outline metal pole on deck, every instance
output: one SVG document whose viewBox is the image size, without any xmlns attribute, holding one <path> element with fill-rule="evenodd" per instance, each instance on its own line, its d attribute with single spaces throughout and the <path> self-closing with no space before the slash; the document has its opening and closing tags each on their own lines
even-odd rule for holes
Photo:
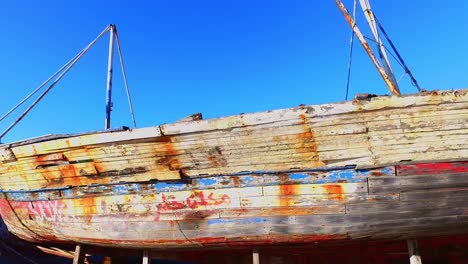
<svg viewBox="0 0 468 264">
<path fill-rule="evenodd" d="M 259 250 L 255 248 L 254 250 L 253 248 L 252 254 L 253 260 L 253 264 L 260 264 Z"/>
<path fill-rule="evenodd" d="M 419 252 L 417 240 L 407 240 L 408 254 L 409 252 L 410 260 L 410 264 L 422 264 L 422 261 Z"/>
<path fill-rule="evenodd" d="M 105 129 L 109 129 L 110 127 L 111 116 L 112 106 L 112 102 L 111 98 L 112 94 L 112 84 L 113 62 L 114 45 L 115 31 L 115 25 L 111 23 L 110 28 L 110 36 L 109 47 L 108 64 L 107 79 L 106 100 L 106 110 Z"/>
</svg>

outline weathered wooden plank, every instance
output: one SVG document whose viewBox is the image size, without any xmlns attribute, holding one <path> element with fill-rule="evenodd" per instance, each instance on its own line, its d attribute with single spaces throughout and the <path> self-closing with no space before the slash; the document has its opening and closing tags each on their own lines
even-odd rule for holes
<svg viewBox="0 0 468 264">
<path fill-rule="evenodd" d="M 340 204 L 367 201 L 378 201 L 395 200 L 399 199 L 399 193 L 392 193 L 377 195 L 369 195 L 365 193 L 345 194 L 347 193 L 336 193 L 334 194 L 323 194 L 301 195 L 286 195 L 270 196 L 248 197 L 241 198 L 240 201 L 242 207 L 247 208 L 257 207 L 264 208 L 280 206 L 283 207 L 304 206 L 327 205 Z"/>
<path fill-rule="evenodd" d="M 99 196 L 133 194 L 137 193 L 142 195 L 155 193 L 168 192 L 215 189 L 220 189 L 244 187 L 281 185 L 302 184 L 318 184 L 367 182 L 367 177 L 394 176 L 395 172 L 394 167 L 382 167 L 384 168 L 358 170 L 352 169 L 337 169 L 328 171 L 320 170 L 280 172 L 251 172 L 253 173 L 246 172 L 238 175 L 222 176 L 216 176 L 187 180 L 167 182 L 145 183 L 133 183 L 113 185 L 95 185 L 61 189 L 62 190 L 47 190 L 32 192 L 13 192 L 5 193 L 8 199 L 14 201 L 54 200 L 59 199 L 79 198 L 85 196 Z"/>
<path fill-rule="evenodd" d="M 466 144 L 467 140 L 465 139 L 454 139 L 456 140 L 438 141 L 414 142 L 412 143 L 396 145 L 380 145 L 376 143 L 372 147 L 372 152 L 376 155 L 384 155 L 388 153 L 393 153 L 406 154 L 410 157 L 412 153 L 419 153 L 424 152 L 424 153 L 441 151 L 452 150 L 457 150 L 468 151 L 468 148 Z"/>
<path fill-rule="evenodd" d="M 69 214 L 67 213 L 59 215 L 54 219 L 50 219 L 52 225 L 54 222 L 67 223 L 85 223 L 89 224 L 98 223 L 121 222 L 146 222 L 175 221 L 196 220 L 226 218 L 235 217 L 250 217 L 273 216 L 307 215 L 338 214 L 345 214 L 345 204 L 329 204 L 327 205 L 319 205 L 303 207 L 276 207 L 268 208 L 230 209 L 223 209 L 205 210 L 201 208 L 196 210 L 178 210 L 171 212 L 159 212 L 155 211 L 152 213 L 145 212 L 139 214 L 134 212 L 130 213 L 122 212 L 121 213 L 115 212 L 104 214 L 87 213 Z M 32 217 L 31 221 L 37 221 L 44 224 L 44 221 L 36 217 Z M 19 215 L 25 215 L 24 210 L 18 210 Z"/>
<path fill-rule="evenodd" d="M 263 134 L 262 130 L 258 129 L 260 130 L 244 131 L 247 133 L 245 135 L 241 135 L 244 141 L 243 143 L 249 145 L 249 139 L 255 140 L 255 142 L 261 141 L 263 139 L 268 138 L 267 134 Z M 198 138 L 191 140 L 182 141 L 188 143 L 193 141 L 192 145 L 201 142 L 203 146 L 209 144 L 223 145 L 223 141 L 214 143 L 212 139 L 210 142 L 204 142 L 204 140 L 208 140 L 205 134 L 198 135 Z M 217 132 L 222 138 L 216 138 L 216 140 L 221 140 L 225 138 L 232 142 L 232 135 L 237 133 L 231 131 L 223 133 Z M 304 130 L 303 125 L 299 125 L 301 126 L 297 126 L 298 132 L 292 132 L 292 134 L 297 136 L 301 134 L 298 133 L 304 133 L 309 130 Z M 313 131 L 315 140 L 320 141 L 323 139 L 318 135 L 316 130 L 311 130 Z M 284 129 L 285 127 L 275 127 L 277 128 L 271 128 L 271 130 L 277 132 L 280 130 Z M 174 139 L 174 143 L 178 144 L 178 138 L 181 138 L 181 136 L 175 136 Z M 286 127 L 287 129 L 289 129 L 285 131 L 292 131 L 293 127 Z M 328 127 L 329 130 L 334 131 L 335 127 Z M 283 137 L 282 132 L 274 137 L 279 136 Z M 176 147 L 179 149 L 183 148 L 183 146 L 179 145 Z M 263 135 L 258 138 L 254 135 Z M 270 138 L 266 143 L 271 142 Z M 341 138 L 338 136 L 333 136 L 336 138 Z M 345 134 L 340 136 L 346 136 Z M 229 147 L 228 145 L 224 147 Z M 283 135 L 287 136 L 288 134 Z"/>
<path fill-rule="evenodd" d="M 466 155 L 467 149 L 459 149 L 457 150 L 452 150 L 434 151 L 414 153 L 409 154 L 407 153 L 400 154 L 398 153 L 394 153 L 393 152 L 391 156 L 387 156 L 391 153 L 386 153 L 382 155 L 375 156 L 375 162 L 371 165 L 384 164 L 394 164 L 398 161 L 402 161 L 406 162 L 409 161 L 416 162 L 420 161 L 425 162 L 437 160 L 437 161 L 458 160 L 466 160 Z"/>
<path fill-rule="evenodd" d="M 322 198 L 322 200 L 316 200 L 317 198 L 309 196 L 310 202 L 303 201 L 296 204 L 277 203 L 275 208 L 269 208 L 276 205 L 270 204 L 265 207 L 261 204 L 251 205 L 247 208 L 240 209 L 239 204 L 235 205 L 211 203 L 211 200 L 204 203 L 201 201 L 194 205 L 195 200 L 191 200 L 192 204 L 186 204 L 182 201 L 175 203 L 172 199 L 168 202 L 162 201 L 158 201 L 156 197 L 150 197 L 139 202 L 133 201 L 127 204 L 123 198 L 118 201 L 99 199 L 90 203 L 81 201 L 82 205 L 78 205 L 80 201 L 48 201 L 28 203 L 29 202 L 12 202 L 12 206 L 16 209 L 17 216 L 23 219 L 29 219 L 43 223 L 52 222 L 70 223 L 81 221 L 88 223 L 92 223 L 97 221 L 106 223 L 120 221 L 128 222 L 135 221 L 140 222 L 151 221 L 149 222 L 167 220 L 171 221 L 178 220 L 220 218 L 222 213 L 226 218 L 226 215 L 244 213 L 243 217 L 251 215 L 259 216 L 278 215 L 289 215 L 340 214 L 344 213 L 345 204 L 329 198 Z M 396 197 L 384 197 L 385 200 L 390 199 L 394 199 Z M 369 201 L 373 201 L 374 197 L 369 197 Z M 152 203 L 151 200 L 157 200 Z"/>
<path fill-rule="evenodd" d="M 268 196 L 246 197 L 241 198 L 240 201 L 241 207 L 246 208 L 257 208 L 280 207 L 307 206 L 322 205 L 331 205 L 336 204 L 343 203 L 347 197 L 347 196 L 340 194 L 318 194 L 314 195 L 272 195 Z"/>
<path fill-rule="evenodd" d="M 326 153 L 320 153 L 324 160 L 328 161 L 332 161 L 332 162 L 326 162 L 336 164 L 333 161 L 340 160 L 344 158 L 345 156 L 349 158 L 350 156 L 345 152 L 341 154 L 330 152 Z M 251 164 L 247 164 L 241 163 L 236 165 L 239 165 L 237 166 L 232 166 L 232 169 L 237 168 L 243 166 L 248 166 Z M 173 172 L 173 176 L 167 177 L 171 179 L 177 177 L 177 172 Z M 392 156 L 391 153 L 386 153 L 381 155 L 387 157 Z M 311 165 L 313 166 L 318 164 L 314 161 L 313 163 L 309 163 L 306 165 Z M 198 174 L 202 174 L 205 172 L 198 170 L 196 172 Z M 245 160 L 251 161 L 251 157 L 247 156 Z M 196 170 L 190 170 L 190 174 L 194 174 Z M 113 165 L 116 166 L 120 166 L 120 162 Z M 191 159 L 188 163 L 189 164 L 194 162 Z M 357 157 L 357 160 L 359 160 L 364 157 Z M 293 157 L 289 155 L 286 157 L 290 158 Z M 380 160 L 382 159 L 378 158 L 375 160 L 382 161 Z M 304 163 L 303 166 L 299 165 L 299 167 L 304 167 Z M 238 159 L 232 159 L 238 161 L 240 160 Z M 208 168 L 211 164 L 207 164 Z M 213 171 L 214 170 L 209 170 L 209 172 Z M 357 153 L 354 150 L 353 153 Z M 205 160 L 207 160 L 207 157 L 205 157 Z M 226 172 L 229 169 L 225 169 Z M 419 149 L 418 151 L 423 151 Z M 365 148 L 362 150 L 366 150 Z M 260 152 L 263 150 L 259 150 Z M 301 157 L 300 155 L 297 157 Z M 262 161 L 258 161 L 256 162 L 260 162 Z M 280 159 L 280 157 L 277 158 Z M 329 155 L 331 156 L 326 156 Z"/>
<path fill-rule="evenodd" d="M 297 114 L 293 114 L 296 115 L 297 117 Z"/>
<path fill-rule="evenodd" d="M 248 156 L 244 158 L 247 162 L 248 160 L 250 165 L 251 161 L 251 157 Z M 110 163 L 108 164 L 113 164 L 111 165 L 118 167 L 121 162 L 117 163 Z M 173 178 L 177 176 L 172 176 L 168 178 Z M 298 157 L 302 157 L 302 155 L 298 155 Z M 288 155 L 288 157 L 293 157 L 290 155 Z M 102 164 L 106 164 L 105 163 L 101 163 L 101 165 L 102 167 Z M 141 158 L 139 161 L 141 162 Z M 297 155 L 296 153 L 295 155 Z M 237 160 L 239 160 L 238 158 Z M 189 161 L 188 163 L 190 163 Z M 166 177 L 167 179 L 167 176 Z"/>
<path fill-rule="evenodd" d="M 119 222 L 119 225 L 112 226 L 103 224 L 95 228 L 87 229 L 83 226 L 78 224 L 58 225 L 53 229 L 57 233 L 58 237 L 71 237 L 84 239 L 87 238 L 104 241 L 114 241 L 116 242 L 120 240 L 133 240 L 141 245 L 146 241 L 157 240 L 164 241 L 185 241 L 186 239 L 179 230 L 164 230 L 160 232 L 153 229 L 148 225 L 138 228 L 139 232 L 130 226 L 126 226 L 124 222 Z M 148 232 L 143 231 L 145 228 L 148 229 Z M 165 247 L 164 243 L 160 246 Z"/>
<path fill-rule="evenodd" d="M 342 160 L 356 158 L 363 158 L 367 157 L 372 156 L 372 152 L 367 146 L 365 147 L 356 148 L 349 150 L 351 149 L 345 149 L 330 151 L 324 152 L 320 152 L 319 155 L 319 160 L 325 161 L 332 160 Z"/>
<path fill-rule="evenodd" d="M 373 231 L 370 236 L 379 234 L 378 230 L 389 230 L 390 225 L 392 232 L 387 233 L 387 237 L 406 229 L 419 230 L 420 234 L 431 230 L 438 229 L 448 223 L 457 226 L 468 222 L 468 218 L 447 216 L 433 217 L 419 217 L 415 218 L 397 214 L 379 216 L 351 216 L 347 215 L 337 216 L 322 215 L 289 217 L 264 217 L 223 219 L 209 219 L 200 221 L 196 223 L 192 221 L 182 221 L 177 225 L 172 225 L 168 222 L 118 222 L 110 224 L 103 222 L 90 226 L 84 223 L 66 224 L 57 223 L 56 229 L 66 236 L 73 234 L 75 238 L 77 234 L 82 235 L 81 239 L 110 239 L 117 243 L 119 241 L 134 240 L 134 245 L 141 244 L 145 241 L 156 240 L 162 237 L 166 238 L 164 245 L 179 243 L 188 239 L 201 240 L 212 237 L 223 237 L 226 241 L 233 240 L 251 240 L 255 235 L 257 240 L 276 234 L 288 235 L 289 242 L 294 241 L 295 237 L 290 235 L 306 236 L 323 235 L 330 239 L 335 235 L 345 232 L 349 232 L 351 236 L 362 237 L 363 233 Z M 449 233 L 455 230 L 450 229 Z"/>
<path fill-rule="evenodd" d="M 401 116 L 401 111 L 406 111 L 402 109 L 398 112 L 399 114 L 387 119 L 388 111 L 381 115 L 373 114 L 367 117 L 360 113 L 356 114 L 359 116 L 340 116 L 337 120 L 336 116 L 333 122 L 329 122 L 322 118 L 312 121 L 306 122 L 302 119 L 292 122 L 276 122 L 263 125 L 259 125 L 254 128 L 246 127 L 235 128 L 224 131 L 208 131 L 201 134 L 192 134 L 176 135 L 171 138 L 174 143 L 191 142 L 197 142 L 201 140 L 214 139 L 221 139 L 225 138 L 232 140 L 239 136 L 244 137 L 256 136 L 260 133 L 268 133 L 267 135 L 277 136 L 282 134 L 286 135 L 300 133 L 309 130 L 313 131 L 314 137 L 318 139 L 324 136 L 341 135 L 367 132 L 363 129 L 372 125 L 374 129 L 387 123 L 372 123 L 383 118 L 389 122 L 400 122 L 401 118 L 407 118 L 411 120 L 415 118 L 415 112 L 417 113 L 417 117 L 424 121 L 426 116 L 434 116 L 434 112 L 441 119 L 445 119 L 444 124 L 446 128 L 434 125 L 434 130 L 446 130 L 452 126 L 447 124 L 447 120 L 449 120 L 451 115 L 438 114 L 444 111 L 440 109 L 431 109 L 425 112 L 420 109 L 416 111 L 412 109 L 409 116 Z M 467 124 L 452 122 L 456 125 L 462 125 L 462 128 L 466 128 Z M 462 113 L 467 113 L 468 103 Z M 378 131 L 373 131 L 372 134 L 378 134 Z M 388 134 L 388 130 L 383 130 L 384 133 Z M 351 132 L 341 133 L 342 130 Z M 452 115 L 460 114 L 461 113 L 455 112 Z M 406 129 L 407 133 L 412 131 Z M 397 133 L 392 131 L 392 134 L 399 134 Z M 417 129 L 427 129 L 427 127 Z"/>
<path fill-rule="evenodd" d="M 8 150 L 0 164 L 0 187 L 28 190 L 47 187 L 72 188 L 31 193 L 8 193 L 6 197 L 17 200 L 0 203 L 6 222 L 16 234 L 34 241 L 68 239 L 102 244 L 113 239 L 124 245 L 135 243 L 139 246 L 196 246 L 213 243 L 240 243 L 273 239 L 277 242 L 306 241 L 307 236 L 330 239 L 368 236 L 387 238 L 395 237 L 408 230 L 415 235 L 449 226 L 447 233 L 454 232 L 453 226 L 462 227 L 467 224 L 465 188 L 468 184 L 465 171 L 458 168 L 428 168 L 399 177 L 380 171 L 375 175 L 358 171 L 340 172 L 291 172 L 297 169 L 330 168 L 341 165 L 378 166 L 385 163 L 395 164 L 402 160 L 466 159 L 466 130 L 468 126 L 468 92 L 464 90 L 450 93 L 431 93 L 413 96 L 384 97 L 334 104 L 296 108 L 224 118 L 162 125 L 163 136 L 159 127 L 129 131 L 68 136 L 15 143 Z M 153 179 L 190 179 L 186 182 L 138 184 Z M 198 177 L 202 175 L 213 175 L 227 174 L 218 179 Z M 236 177 L 246 171 L 260 171 L 251 175 Z M 75 186 L 93 183 L 110 185 L 79 187 Z M 131 184 L 116 184 L 122 181 L 136 181 Z M 438 172 L 427 174 L 427 170 Z"/>
<path fill-rule="evenodd" d="M 390 213 L 392 212 L 396 214 L 408 213 L 418 215 L 431 215 L 438 212 L 438 210 L 444 209 L 448 209 L 447 215 L 462 215 L 468 208 L 468 204 L 466 203 L 466 199 L 461 198 L 457 199 L 452 199 L 448 198 L 421 200 L 393 201 L 365 202 L 346 204 L 346 214 L 352 214 L 365 215 Z"/>
<path fill-rule="evenodd" d="M 433 227 L 439 227 L 444 226 L 444 222 L 438 222 L 443 219 L 467 223 L 467 216 L 426 216 L 414 217 L 415 214 L 404 213 L 400 216 L 399 213 L 389 214 L 388 213 L 381 217 L 377 214 L 369 215 L 349 215 L 345 214 L 339 215 L 315 215 L 291 217 L 284 216 L 268 217 L 252 217 L 224 219 L 210 219 L 194 223 L 187 221 L 183 221 L 179 222 L 181 229 L 185 232 L 190 230 L 204 232 L 202 231 L 221 230 L 228 229 L 235 226 L 247 228 L 252 225 L 252 232 L 265 232 L 257 229 L 268 228 L 274 226 L 288 228 L 293 233 L 302 233 L 298 230 L 317 230 L 331 228 L 343 228 L 340 230 L 358 231 L 363 228 L 389 228 L 392 223 L 396 225 L 393 228 L 409 226 L 413 226 L 420 223 L 422 227 L 429 227 L 432 220 L 438 223 Z M 135 226 L 141 223 L 134 222 Z M 228 234 L 232 235 L 233 231 Z"/>
<path fill-rule="evenodd" d="M 267 196 L 278 195 L 286 195 L 319 194 L 336 194 L 340 195 L 350 193 L 357 193 L 362 192 L 367 193 L 367 183 L 335 183 L 331 184 L 301 184 L 291 185 L 271 186 L 267 186 L 263 187 L 263 195 Z"/>
<path fill-rule="evenodd" d="M 245 197 L 262 195 L 262 186 L 256 187 L 233 188 L 217 190 L 216 189 L 203 191 L 182 191 L 166 193 L 143 195 L 138 194 L 124 195 L 104 196 L 86 197 L 73 199 L 36 201 L 32 202 L 9 202 L 19 213 L 21 208 L 28 214 L 39 217 L 48 219 L 52 217 L 64 215 L 85 215 L 117 213 L 138 214 L 150 213 L 157 214 L 161 212 L 172 212 L 184 209 L 199 209 L 201 210 L 229 208 L 240 208 L 240 199 Z"/>
<path fill-rule="evenodd" d="M 452 94 L 439 95 L 435 96 L 426 95 L 402 97 L 378 97 L 367 100 L 358 100 L 327 105 L 301 107 L 253 114 L 242 114 L 238 116 L 234 116 L 208 120 L 198 121 L 194 123 L 185 124 L 176 123 L 160 126 L 164 135 L 190 133 L 211 130 L 220 130 L 232 127 L 249 126 L 273 122 L 290 118 L 295 118 L 301 115 L 308 118 L 316 116 L 335 115 L 357 111 L 372 111 L 384 109 L 401 108 L 418 105 L 460 102 L 466 101 L 466 93 L 462 92 L 462 96 L 456 97 Z"/>
<path fill-rule="evenodd" d="M 344 204 L 328 204 L 324 205 L 296 206 L 282 207 L 260 208 L 256 208 L 228 209 L 224 209 L 220 210 L 219 215 L 220 218 L 245 217 L 272 216 L 279 216 L 302 215 L 329 214 L 345 214 L 345 208 Z"/>
<path fill-rule="evenodd" d="M 295 212 L 295 207 L 312 206 L 316 212 L 329 207 L 336 209 L 344 210 L 343 201 L 356 201 L 364 199 L 369 201 L 394 199 L 399 197 L 392 194 L 378 196 L 370 195 L 351 195 L 339 193 L 322 195 L 283 195 L 263 197 L 253 196 L 249 199 L 248 189 L 257 190 L 252 188 L 240 188 L 245 191 L 240 198 L 228 188 L 221 193 L 217 193 L 212 190 L 205 192 L 170 192 L 166 195 L 157 195 L 153 194 L 143 195 L 139 194 L 114 196 L 100 196 L 61 200 L 25 202 L 10 202 L 15 209 L 18 216 L 25 219 L 29 218 L 44 221 L 59 221 L 63 222 L 74 221 L 75 217 L 85 216 L 94 217 L 123 217 L 122 221 L 130 221 L 130 217 L 135 216 L 141 221 L 145 221 L 145 219 L 176 220 L 189 216 L 198 217 L 216 217 L 217 210 L 225 208 L 242 208 L 255 211 L 261 208 L 278 206 L 277 212 Z M 258 191 L 250 195 L 260 195 Z M 87 218 L 87 222 L 94 221 Z M 289 189 L 290 185 L 285 187 Z M 118 221 L 114 218 L 113 221 Z"/>
<path fill-rule="evenodd" d="M 35 173 L 27 174 L 35 177 L 30 180 L 18 181 L 18 177 L 15 175 L 6 175 L 0 182 L 4 190 L 10 191 L 27 190 L 39 190 L 45 188 L 62 188 L 68 186 L 79 186 L 97 184 L 109 184 L 121 182 L 149 181 L 154 179 L 167 180 L 175 180 L 180 179 L 180 175 L 179 171 L 170 171 L 156 175 L 154 171 L 145 171 L 147 168 L 138 167 L 134 169 L 126 168 L 121 171 L 117 171 L 113 170 L 100 173 L 93 173 L 96 167 L 81 164 L 77 166 L 73 165 L 62 166 L 62 169 L 50 171 L 46 169 L 45 174 Z M 78 172 L 83 172 L 84 175 L 77 175 Z M 81 167 L 79 171 L 74 168 Z M 61 177 L 64 175 L 68 177 Z M 104 175 L 109 175 L 105 177 Z"/>
<path fill-rule="evenodd" d="M 14 153 L 13 152 L 10 147 L 0 147 L 0 161 L 3 162 L 9 162 L 16 161 L 16 157 Z"/>
<path fill-rule="evenodd" d="M 349 234 L 352 239 L 379 239 L 386 238 L 397 239 L 418 238 L 426 236 L 445 236 L 455 234 L 465 233 L 468 231 L 467 226 L 467 220 L 465 217 L 455 216 L 451 217 L 446 215 L 445 217 L 423 218 L 412 218 L 407 220 L 405 226 L 400 226 L 402 221 L 393 221 L 385 223 L 386 227 L 379 225 L 374 225 L 371 227 L 367 227 L 351 231 Z M 380 232 L 374 232 L 377 228 Z M 394 228 L 396 226 L 399 228 Z"/>
<path fill-rule="evenodd" d="M 308 122 L 308 125 L 314 127 L 331 126 L 339 124 L 343 125 L 383 120 L 397 120 L 403 118 L 410 118 L 426 116 L 428 117 L 435 116 L 446 116 L 462 114 L 466 114 L 467 112 L 468 103 L 461 101 L 459 102 L 452 102 L 448 104 L 434 105 L 414 105 L 408 108 L 393 108 L 383 109 L 384 111 L 354 111 L 333 115 L 310 115 L 306 113 L 295 115 L 294 112 L 286 118 L 281 118 L 280 116 L 276 119 L 269 122 L 260 123 L 253 125 L 257 128 L 265 129 L 266 128 L 287 126 L 301 124 Z M 193 134 L 189 133 L 187 134 L 177 134 L 187 139 L 193 138 Z M 242 129 L 249 126 L 231 128 L 233 132 L 237 129 Z M 375 114 L 378 112 L 381 114 Z M 205 131 L 209 133 L 211 131 Z"/>
<path fill-rule="evenodd" d="M 409 129 L 399 128 L 385 130 L 373 131 L 368 131 L 368 135 L 377 137 L 389 135 L 398 136 L 403 136 L 407 134 L 418 133 L 430 133 L 438 131 L 444 131 L 446 135 L 452 134 L 459 134 L 461 130 L 465 130 L 468 128 L 468 124 L 466 124 L 466 118 L 465 120 L 455 121 L 450 124 L 434 124 L 430 126 L 425 126 L 417 127 Z M 443 118 L 445 117 L 440 117 Z"/>
<path fill-rule="evenodd" d="M 428 189 L 435 189 L 455 187 L 468 187 L 468 177 L 466 177 L 466 173 L 446 173 L 448 174 L 425 175 L 412 176 L 398 177 L 385 177 L 387 176 L 371 178 L 368 179 L 369 189 L 369 193 L 375 193 L 383 191 L 404 191 Z"/>
<path fill-rule="evenodd" d="M 404 191 L 400 193 L 400 201 L 422 200 L 427 201 L 433 199 L 468 199 L 468 188 L 439 188 L 435 189 L 424 190 L 408 191 Z"/>
<path fill-rule="evenodd" d="M 7 177 L 14 177 L 18 174 L 25 175 L 30 175 L 27 181 L 32 183 L 36 179 L 46 181 L 62 181 L 62 178 L 75 177 L 75 173 L 71 173 L 74 175 L 67 175 L 62 168 L 65 166 L 73 166 L 74 170 L 70 172 L 83 171 L 85 176 L 92 176 L 98 174 L 91 172 L 96 169 L 99 170 L 99 175 L 102 180 L 105 175 L 113 176 L 126 177 L 136 174 L 140 174 L 138 176 L 142 180 L 148 180 L 157 178 L 162 179 L 175 179 L 180 178 L 179 171 L 172 171 L 168 176 L 167 172 L 161 172 L 161 167 L 162 166 L 153 166 L 143 167 L 147 163 L 143 160 L 138 163 L 138 165 L 128 165 L 131 166 L 135 166 L 133 170 L 132 167 L 127 167 L 126 169 L 117 171 L 112 169 L 113 167 L 120 168 L 127 162 L 114 163 L 104 166 L 105 162 L 98 165 L 95 163 L 86 163 L 66 164 L 47 168 L 38 171 L 35 173 L 27 173 L 27 171 L 23 171 L 19 168 L 13 170 L 19 171 L 14 174 L 9 173 L 4 175 Z M 289 167 L 285 167 L 280 164 L 269 167 L 265 165 L 257 167 L 268 169 L 279 166 L 281 168 L 292 169 Z M 81 182 L 77 185 L 96 183 L 96 177 L 90 177 L 94 179 L 87 182 Z M 7 186 L 17 184 L 13 181 L 8 181 L 3 185 Z M 239 168 L 233 170 L 236 171 L 241 170 L 240 165 L 236 166 L 232 166 L 232 168 Z M 86 166 L 90 165 L 89 169 L 84 170 L 80 167 Z M 304 165 L 296 164 L 298 168 L 304 167 Z M 130 181 L 134 178 L 126 179 L 122 178 L 122 180 Z M 73 185 L 73 181 L 68 183 L 63 185 Z M 256 162 L 254 161 L 249 161 L 249 164 Z M 218 168 L 218 173 L 223 171 Z M 148 161 L 149 165 L 151 162 L 149 159 Z M 144 170 L 150 170 L 147 172 Z"/>
<path fill-rule="evenodd" d="M 458 122 L 462 121 L 462 122 L 468 118 L 468 112 L 461 114 L 453 115 L 431 116 L 430 117 L 424 116 L 419 116 L 405 119 L 403 118 L 392 120 L 389 123 L 389 120 L 377 121 L 371 121 L 367 122 L 369 132 L 386 131 L 391 132 L 396 129 L 402 129 L 408 131 L 416 130 L 423 128 L 433 128 L 443 126 L 461 124 Z"/>
<path fill-rule="evenodd" d="M 377 135 L 373 133 L 369 132 L 368 134 L 372 139 L 373 141 L 380 142 L 381 145 L 400 144 L 409 144 L 409 143 L 426 141 L 430 142 L 439 141 L 451 140 L 456 139 L 467 139 L 466 130 L 464 129 L 459 129 L 453 130 L 446 131 L 448 130 L 441 130 L 418 132 L 396 133 L 390 133 L 382 135 Z"/>
<path fill-rule="evenodd" d="M 105 144 L 124 141 L 145 139 L 157 137 L 161 135 L 159 127 L 149 127 L 147 128 L 142 128 L 130 130 L 113 132 L 106 132 L 91 134 L 48 141 L 33 144 L 14 146 L 12 149 L 16 157 L 32 156 L 36 155 L 47 154 L 47 153 L 63 149 L 68 149 L 76 147 L 100 144 Z"/>
<path fill-rule="evenodd" d="M 468 161 L 461 161 L 457 162 L 438 162 L 424 163 L 401 165 L 396 166 L 397 173 L 399 176 L 418 175 L 434 174 L 451 173 L 464 173 L 462 172 L 468 173 Z"/>
</svg>

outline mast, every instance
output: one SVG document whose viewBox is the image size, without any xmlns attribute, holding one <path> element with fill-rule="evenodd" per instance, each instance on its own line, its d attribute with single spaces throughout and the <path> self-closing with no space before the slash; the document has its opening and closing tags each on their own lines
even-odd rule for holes
<svg viewBox="0 0 468 264">
<path fill-rule="evenodd" d="M 106 100 L 106 112 L 105 125 L 105 129 L 109 129 L 110 127 L 111 118 L 112 104 L 112 84 L 113 62 L 114 45 L 115 31 L 115 25 L 111 23 L 110 28 L 110 34 L 109 47 L 108 62 L 107 79 Z"/>
<path fill-rule="evenodd" d="M 397 85 L 396 87 L 396 82 L 392 81 L 392 77 L 390 77 L 384 69 L 376 58 L 372 51 L 372 50 L 359 29 L 356 24 L 354 20 L 351 16 L 348 11 L 340 0 L 336 0 L 337 5 L 343 14 L 348 23 L 354 32 L 361 43 L 366 52 L 375 66 L 387 85 L 391 92 L 395 95 L 401 95 L 399 90 Z M 393 71 L 392 74 L 393 76 Z"/>
<path fill-rule="evenodd" d="M 359 0 L 360 4 L 372 33 L 378 48 L 378 52 L 379 56 L 383 69 L 389 78 L 396 90 L 399 90 L 399 88 L 394 74 L 389 60 L 384 46 L 378 32 L 376 20 L 374 14 L 371 9 L 370 2 L 367 0 Z"/>
</svg>

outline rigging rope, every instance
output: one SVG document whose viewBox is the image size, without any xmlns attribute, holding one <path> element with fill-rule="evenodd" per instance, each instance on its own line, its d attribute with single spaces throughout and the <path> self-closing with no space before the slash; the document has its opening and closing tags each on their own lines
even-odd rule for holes
<svg viewBox="0 0 468 264">
<path fill-rule="evenodd" d="M 11 109 L 5 114 L 0 118 L 0 122 L 1 121 L 8 116 L 25 102 L 35 94 L 48 83 L 50 82 L 50 80 L 57 76 L 60 72 L 62 72 L 64 68 L 68 66 L 78 55 L 77 55 L 69 61 L 61 68 L 48 79 L 45 81 L 38 87 L 32 92 L 27 96 L 19 103 Z"/>
<path fill-rule="evenodd" d="M 416 87 L 420 93 L 421 92 L 424 91 L 419 85 L 417 81 L 414 77 L 396 48 L 384 29 L 380 22 L 374 14 L 375 19 L 379 28 L 382 32 L 393 50 L 398 58 L 400 65 L 402 65 L 402 66 L 407 74 L 408 74 L 411 80 L 412 85 Z"/>
<path fill-rule="evenodd" d="M 384 46 L 385 49 L 393 58 L 403 69 L 404 67 L 402 63 L 401 65 L 401 63 L 397 58 L 395 54 L 393 54 L 393 52 L 386 47 Z M 378 43 L 372 38 L 364 36 L 365 39 L 370 41 L 373 42 Z M 404 74 L 406 74 L 405 72 Z"/>
<path fill-rule="evenodd" d="M 351 69 L 352 63 L 353 45 L 355 33 L 353 29 L 356 24 L 356 6 L 357 0 L 354 0 L 353 12 L 353 16 L 354 24 L 352 29 L 351 30 L 352 34 L 351 35 L 350 41 L 349 56 L 348 65 L 347 80 L 346 85 L 345 100 L 348 100 L 349 87 L 350 81 Z"/>
<path fill-rule="evenodd" d="M 0 118 L 0 122 L 1 121 L 11 114 L 14 111 L 29 99 L 54 78 L 60 73 L 69 65 L 79 56 L 84 52 L 86 48 L 81 51 L 64 65 L 56 72 L 32 92 L 28 95 L 19 103 L 11 109 L 5 114 Z M 110 28 L 110 26 L 108 26 L 103 32 L 103 33 L 107 32 Z"/>
<path fill-rule="evenodd" d="M 118 35 L 116 28 L 114 28 L 115 32 L 115 37 L 118 50 L 119 57 L 120 61 L 121 68 L 123 75 L 124 83 L 127 95 L 128 102 L 132 118 L 133 124 L 134 124 L 134 128 L 137 128 L 136 120 L 134 114 L 131 98 L 127 80 L 126 73 L 124 65 L 123 58 L 122 54 L 119 40 Z"/>
<path fill-rule="evenodd" d="M 17 108 L 28 99 L 53 78 L 59 74 L 57 73 L 61 73 L 47 89 L 27 108 L 15 121 L 0 134 L 0 140 L 15 126 L 35 107 L 38 103 L 65 75 L 81 58 L 106 32 L 110 30 L 111 26 L 109 26 L 99 34 L 97 38 L 96 38 L 81 51 L 71 60 L 65 64 L 62 68 L 51 77 L 44 83 L 24 99 L 20 104 L 16 106 L 6 114 L 3 118 L 8 115 Z"/>
</svg>

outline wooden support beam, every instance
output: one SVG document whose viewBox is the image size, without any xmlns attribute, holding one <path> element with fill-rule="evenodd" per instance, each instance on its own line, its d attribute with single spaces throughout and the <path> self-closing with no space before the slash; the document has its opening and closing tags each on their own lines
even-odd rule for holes
<svg viewBox="0 0 468 264">
<path fill-rule="evenodd" d="M 253 257 L 253 264 L 260 264 L 259 250 L 257 249 L 253 249 L 253 253 L 252 251 L 253 255 L 252 255 Z"/>
<path fill-rule="evenodd" d="M 149 255 L 147 250 L 144 250 L 143 253 L 142 264 L 150 264 L 150 260 Z"/>
<path fill-rule="evenodd" d="M 419 252 L 417 240 L 407 240 L 408 254 L 409 252 L 410 260 L 410 264 L 422 264 L 421 258 Z"/>
<path fill-rule="evenodd" d="M 85 262 L 85 249 L 84 245 L 78 244 L 77 244 L 75 248 L 75 251 L 73 260 L 73 264 L 84 264 Z"/>
</svg>

